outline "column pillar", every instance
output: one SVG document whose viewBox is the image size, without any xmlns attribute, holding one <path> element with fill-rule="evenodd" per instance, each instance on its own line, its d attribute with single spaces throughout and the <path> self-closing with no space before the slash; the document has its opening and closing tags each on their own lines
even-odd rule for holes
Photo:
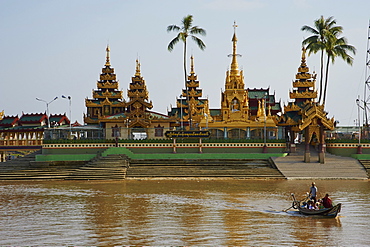
<svg viewBox="0 0 370 247">
<path fill-rule="evenodd" d="M 306 127 L 305 132 L 305 144 L 304 161 L 306 163 L 310 163 L 310 140 L 309 129 L 310 128 Z"/>
<path fill-rule="evenodd" d="M 176 153 L 177 152 L 176 147 L 176 138 L 174 138 L 173 141 L 173 153 Z"/>
<path fill-rule="evenodd" d="M 322 124 L 320 127 L 320 136 L 319 140 L 320 140 L 318 153 L 319 157 L 319 162 L 322 164 L 326 163 L 325 162 L 325 143 L 324 128 Z"/>
<path fill-rule="evenodd" d="M 296 146 L 294 142 L 295 138 L 295 133 L 291 128 L 290 130 L 290 151 L 291 153 L 295 153 L 296 151 Z"/>
</svg>

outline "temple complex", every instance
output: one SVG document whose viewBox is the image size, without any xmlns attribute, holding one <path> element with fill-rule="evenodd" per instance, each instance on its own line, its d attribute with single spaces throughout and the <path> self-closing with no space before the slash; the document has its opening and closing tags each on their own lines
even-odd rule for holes
<svg viewBox="0 0 370 247">
<path fill-rule="evenodd" d="M 127 91 L 127 101 L 123 97 L 123 92 L 118 89 L 118 82 L 110 61 L 110 48 L 106 47 L 106 61 L 97 84 L 97 89 L 93 90 L 91 99 L 84 100 L 88 111 L 84 117 L 85 124 L 98 126 L 105 129 L 105 137 L 109 139 L 133 139 L 138 133 L 144 138 L 165 138 L 164 133 L 169 130 L 208 130 L 213 138 L 241 138 L 278 139 L 277 121 L 281 108 L 280 103 L 275 101 L 275 95 L 269 93 L 269 89 L 245 89 L 243 70 L 239 70 L 238 61 L 236 27 L 234 24 L 234 33 L 232 40 L 231 68 L 226 72 L 225 88 L 221 95 L 220 109 L 210 109 L 209 99 L 203 97 L 203 91 L 200 87 L 200 83 L 194 69 L 194 57 L 191 55 L 190 73 L 187 77 L 186 86 L 176 100 L 176 107 L 172 107 L 166 115 L 151 111 L 153 104 L 149 99 L 149 95 L 144 78 L 141 74 L 141 63 L 136 59 L 136 70 Z"/>
<path fill-rule="evenodd" d="M 175 116 L 183 124 L 180 126 L 189 126 L 193 128 L 208 129 L 211 133 L 211 137 L 216 138 L 263 138 L 265 134 L 272 139 L 277 139 L 278 135 L 277 120 L 277 116 L 281 111 L 280 103 L 275 101 L 275 95 L 270 95 L 269 89 L 246 89 L 245 87 L 243 71 L 239 69 L 237 58 L 237 46 L 236 25 L 234 25 L 234 34 L 232 38 L 233 49 L 230 69 L 226 73 L 225 88 L 221 95 L 221 108 L 217 109 L 209 109 L 209 100 L 202 98 L 202 91 L 199 87 L 199 81 L 197 81 L 197 76 L 194 71 L 194 60 L 191 56 L 191 70 L 187 82 L 189 97 L 186 97 L 186 89 L 182 89 L 182 97 L 177 100 L 177 107 L 171 109 L 168 113 L 169 116 Z M 262 129 L 268 129 L 268 133 L 262 133 Z M 189 112 L 191 116 L 192 123 L 189 122 Z"/>
<path fill-rule="evenodd" d="M 153 105 L 149 98 L 149 93 L 147 89 L 145 81 L 141 74 L 141 63 L 136 59 L 136 70 L 135 74 L 131 79 L 127 93 L 128 100 L 123 99 L 123 92 L 118 89 L 118 82 L 110 63 L 110 48 L 106 47 L 106 62 L 101 74 L 100 79 L 97 83 L 97 89 L 93 91 L 92 99 L 85 99 L 85 104 L 87 108 L 87 112 L 84 116 L 85 123 L 89 125 L 96 125 L 105 129 L 105 137 L 108 139 L 120 138 L 125 139 L 132 139 L 134 134 L 139 134 L 144 138 L 164 138 L 164 128 L 169 128 L 170 122 L 167 116 L 162 114 L 151 111 Z"/>
<path fill-rule="evenodd" d="M 278 126 L 285 126 L 286 130 L 285 132 L 290 143 L 290 147 L 294 152 L 294 141 L 298 133 L 303 133 L 305 144 L 305 151 L 304 162 L 310 162 L 310 153 L 309 146 L 311 142 L 315 142 L 318 144 L 319 158 L 320 163 L 324 163 L 325 159 L 324 155 L 325 151 L 325 143 L 324 130 L 334 130 L 334 118 L 329 119 L 327 116 L 327 112 L 324 111 L 324 105 L 321 105 L 314 100 L 317 98 L 317 91 L 315 90 L 316 74 L 310 74 L 309 69 L 306 64 L 305 48 L 302 48 L 302 53 L 301 64 L 298 70 L 295 81 L 293 81 L 293 91 L 289 92 L 290 99 L 295 100 L 288 103 L 284 108 L 284 112 L 279 119 Z"/>
</svg>

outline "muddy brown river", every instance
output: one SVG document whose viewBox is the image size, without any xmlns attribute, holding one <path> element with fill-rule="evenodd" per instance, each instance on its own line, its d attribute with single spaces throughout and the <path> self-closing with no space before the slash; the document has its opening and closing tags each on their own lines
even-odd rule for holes
<svg viewBox="0 0 370 247">
<path fill-rule="evenodd" d="M 370 246 L 370 182 L 351 180 L 317 180 L 319 195 L 323 197 L 327 191 L 335 203 L 343 203 L 342 211 L 337 218 L 328 218 L 303 216 L 294 211 L 283 211 L 291 206 L 291 193 L 295 193 L 296 197 L 303 198 L 310 187 L 311 180 L 231 180 L 131 180 L 110 182 L 78 181 L 0 181 L 0 245 L 41 245 L 45 246 L 56 245 L 77 245 L 81 246 L 92 245 L 192 245 L 289 246 Z"/>
</svg>

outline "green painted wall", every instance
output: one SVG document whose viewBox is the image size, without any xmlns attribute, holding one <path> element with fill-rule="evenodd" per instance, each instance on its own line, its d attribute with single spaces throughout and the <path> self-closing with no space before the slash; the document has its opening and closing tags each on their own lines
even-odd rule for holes
<svg viewBox="0 0 370 247">
<path fill-rule="evenodd" d="M 98 152 L 102 152 L 107 148 L 46 148 L 48 149 L 43 148 L 42 150 L 42 154 L 46 155 L 53 154 L 53 155 L 60 154 L 97 154 Z"/>
</svg>

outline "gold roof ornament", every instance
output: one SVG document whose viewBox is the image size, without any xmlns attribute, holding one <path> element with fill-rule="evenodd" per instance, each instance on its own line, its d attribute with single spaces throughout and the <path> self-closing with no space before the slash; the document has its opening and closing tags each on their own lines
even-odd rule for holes
<svg viewBox="0 0 370 247">
<path fill-rule="evenodd" d="M 111 66 L 110 61 L 110 49 L 109 45 L 107 45 L 106 50 L 106 61 L 105 66 Z"/>
<path fill-rule="evenodd" d="M 138 59 L 136 59 L 136 71 L 135 76 L 141 76 L 140 65 L 141 67 L 141 65 Z"/>
<path fill-rule="evenodd" d="M 237 56 L 242 56 L 238 54 L 237 55 L 236 49 L 237 51 L 237 45 L 236 28 L 237 27 L 235 20 L 233 25 L 234 29 L 234 34 L 232 39 L 233 45 L 233 53 L 230 55 L 228 56 L 232 56 L 231 69 L 231 75 L 239 75 L 239 71 L 237 59 Z"/>
</svg>

